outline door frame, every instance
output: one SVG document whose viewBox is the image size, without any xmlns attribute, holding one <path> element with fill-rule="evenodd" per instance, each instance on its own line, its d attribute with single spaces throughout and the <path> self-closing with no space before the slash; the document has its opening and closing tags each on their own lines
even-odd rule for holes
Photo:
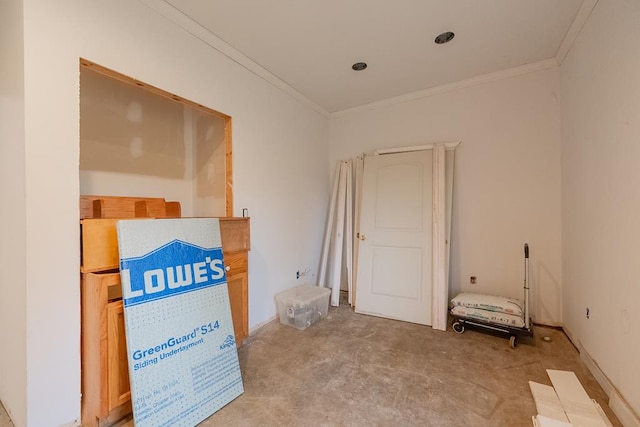
<svg viewBox="0 0 640 427">
<path fill-rule="evenodd" d="M 441 143 L 434 143 L 412 146 L 407 146 L 373 150 L 373 155 L 380 155 L 429 150 L 433 150 L 438 146 L 443 147 L 442 156 L 439 162 L 434 150 L 433 186 L 433 216 L 432 221 L 434 229 L 432 235 L 433 248 L 432 253 L 432 264 L 441 266 L 438 268 L 432 268 L 433 281 L 432 286 L 432 313 L 431 325 L 433 329 L 445 331 L 447 326 L 448 284 L 452 204 L 452 190 L 453 170 L 446 170 L 446 151 L 454 151 L 461 142 L 461 140 Z M 354 236 L 353 263 L 355 272 L 357 271 L 360 240 Z M 355 211 L 356 215 L 360 215 L 360 209 L 362 194 L 356 191 L 356 206 Z M 355 295 L 358 284 L 357 277 L 353 279 L 353 294 Z M 358 217 L 355 221 L 358 225 L 353 229 L 354 233 L 360 234 L 359 225 L 360 221 Z M 361 187 L 362 175 L 356 177 L 356 188 Z M 353 305 L 355 310 L 356 302 L 354 297 Z M 440 202 L 436 204 L 436 196 Z"/>
</svg>

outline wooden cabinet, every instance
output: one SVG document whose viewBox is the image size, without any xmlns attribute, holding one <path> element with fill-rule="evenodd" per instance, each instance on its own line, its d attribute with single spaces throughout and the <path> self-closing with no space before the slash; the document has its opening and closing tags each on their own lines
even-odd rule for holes
<svg viewBox="0 0 640 427">
<path fill-rule="evenodd" d="M 239 347 L 248 335 L 248 252 L 250 248 L 250 231 L 248 218 L 225 218 L 220 221 L 221 236 L 227 283 L 235 335 L 236 344 Z"/>
<path fill-rule="evenodd" d="M 232 309 L 232 318 L 234 327 L 236 344 L 240 346 L 242 342 L 248 335 L 248 272 L 233 272 L 233 266 L 227 276 L 227 283 L 230 302 Z"/>
<path fill-rule="evenodd" d="M 107 305 L 107 376 L 108 398 L 108 408 L 111 410 L 126 404 L 130 401 L 131 396 L 128 372 L 127 354 L 124 319 L 124 309 L 122 300 Z"/>
<path fill-rule="evenodd" d="M 82 426 L 97 426 L 108 425 L 119 420 L 131 412 L 131 408 L 124 328 L 123 308 L 122 304 L 119 272 L 108 271 L 104 272 L 89 272 L 81 274 L 82 337 Z"/>
<path fill-rule="evenodd" d="M 131 414 L 131 397 L 129 383 L 122 297 L 118 267 L 119 261 L 116 228 L 117 218 L 86 218 L 81 220 L 82 252 L 81 272 L 82 336 L 82 426 L 108 426 Z M 220 226 L 229 295 L 236 342 L 238 348 L 248 335 L 248 253 L 250 246 L 249 218 L 220 218 Z"/>
<path fill-rule="evenodd" d="M 226 271 L 226 276 L 236 343 L 237 347 L 241 346 L 243 341 L 248 335 L 248 252 L 250 248 L 249 223 L 248 218 L 221 218 L 220 224 L 224 262 Z"/>
</svg>

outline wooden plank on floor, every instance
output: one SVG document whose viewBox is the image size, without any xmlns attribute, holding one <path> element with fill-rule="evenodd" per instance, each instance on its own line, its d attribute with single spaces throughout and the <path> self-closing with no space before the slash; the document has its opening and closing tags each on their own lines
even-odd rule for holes
<svg viewBox="0 0 640 427">
<path fill-rule="evenodd" d="M 548 369 L 547 372 L 550 378 L 556 393 L 570 422 L 573 424 L 585 427 L 607 427 L 600 414 L 587 394 L 574 372 L 570 371 L 566 371 L 552 370 Z"/>
<path fill-rule="evenodd" d="M 533 418 L 533 423 L 534 427 L 571 427 L 574 425 L 572 423 L 556 420 L 539 414 Z"/>
<path fill-rule="evenodd" d="M 535 402 L 538 414 L 544 417 L 563 422 L 568 423 L 569 421 L 561 403 L 553 387 L 531 381 L 528 382 Z"/>
<path fill-rule="evenodd" d="M 613 427 L 613 425 L 608 418 L 605 413 L 601 406 L 599 405 L 595 399 L 592 399 L 592 401 L 597 410 L 600 415 L 600 416 L 605 423 L 608 427 Z"/>
</svg>

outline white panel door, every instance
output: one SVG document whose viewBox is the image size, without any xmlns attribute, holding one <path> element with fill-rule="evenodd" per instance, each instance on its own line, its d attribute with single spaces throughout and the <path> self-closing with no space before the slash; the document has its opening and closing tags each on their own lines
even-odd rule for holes
<svg viewBox="0 0 640 427">
<path fill-rule="evenodd" d="M 358 284 L 356 292 L 356 312 L 422 324 L 431 325 L 431 244 L 432 222 L 432 150 L 414 152 L 369 156 L 365 158 L 363 179 L 359 237 L 359 256 L 357 270 Z"/>
</svg>

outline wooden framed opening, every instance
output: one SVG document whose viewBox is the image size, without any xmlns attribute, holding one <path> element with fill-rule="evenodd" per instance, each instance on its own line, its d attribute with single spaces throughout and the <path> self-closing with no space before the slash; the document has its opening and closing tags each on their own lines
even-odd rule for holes
<svg viewBox="0 0 640 427">
<path fill-rule="evenodd" d="M 81 58 L 80 63 L 80 195 L 102 195 L 158 197 L 181 202 L 183 216 L 233 217 L 232 120 L 230 116 L 92 62 Z"/>
</svg>

